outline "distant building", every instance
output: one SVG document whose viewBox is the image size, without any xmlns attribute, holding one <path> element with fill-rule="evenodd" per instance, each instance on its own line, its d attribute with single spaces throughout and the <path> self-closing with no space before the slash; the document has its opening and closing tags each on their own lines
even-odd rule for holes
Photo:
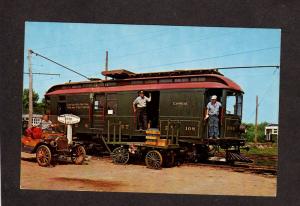
<svg viewBox="0 0 300 206">
<path fill-rule="evenodd" d="M 265 140 L 268 141 L 273 142 L 277 142 L 278 136 L 278 124 L 269 124 L 269 125 L 265 127 Z"/>
<path fill-rule="evenodd" d="M 40 123 L 43 115 L 35 114 L 33 114 L 32 121 L 32 126 L 38 126 Z M 29 115 L 27 114 L 23 114 L 22 117 L 23 126 L 25 123 L 27 126 L 29 119 Z"/>
</svg>

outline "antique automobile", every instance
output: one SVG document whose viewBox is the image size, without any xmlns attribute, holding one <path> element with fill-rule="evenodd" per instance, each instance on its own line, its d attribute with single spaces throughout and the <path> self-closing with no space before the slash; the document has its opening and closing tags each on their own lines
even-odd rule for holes
<svg viewBox="0 0 300 206">
<path fill-rule="evenodd" d="M 58 122 L 63 123 L 63 125 L 67 130 L 67 134 L 64 134 L 64 132 L 52 131 L 44 131 L 39 127 L 34 127 L 26 129 L 25 135 L 21 139 L 22 147 L 22 151 L 27 153 L 34 154 L 35 152 L 37 162 L 40 166 L 45 167 L 49 166 L 55 163 L 58 158 L 62 157 L 65 159 L 69 158 L 73 163 L 77 164 L 81 164 L 84 162 L 86 153 L 85 148 L 78 142 L 72 140 L 72 124 L 76 124 L 80 122 L 80 117 L 70 114 L 65 114 L 58 116 Z"/>
</svg>

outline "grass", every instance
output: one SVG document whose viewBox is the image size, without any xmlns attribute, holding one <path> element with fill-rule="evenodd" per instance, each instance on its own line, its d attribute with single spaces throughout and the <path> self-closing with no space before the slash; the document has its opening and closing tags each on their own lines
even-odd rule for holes
<svg viewBox="0 0 300 206">
<path fill-rule="evenodd" d="M 258 144 L 257 146 L 253 144 L 249 144 L 250 149 L 247 153 L 247 151 L 242 151 L 242 153 L 250 158 L 250 159 L 254 160 L 254 164 L 258 166 L 266 166 L 277 167 L 278 155 L 278 149 L 277 144 L 271 144 L 273 145 L 267 144 Z"/>
<path fill-rule="evenodd" d="M 278 155 L 278 150 L 277 145 L 275 146 L 261 148 L 253 146 L 250 146 L 250 150 L 247 152 L 245 153 L 252 155 L 256 155 L 269 156 Z"/>
</svg>

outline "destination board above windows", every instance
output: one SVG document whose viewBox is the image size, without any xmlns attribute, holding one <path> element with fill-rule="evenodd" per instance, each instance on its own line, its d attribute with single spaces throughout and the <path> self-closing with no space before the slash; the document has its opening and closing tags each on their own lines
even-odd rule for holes
<svg viewBox="0 0 300 206">
<path fill-rule="evenodd" d="M 189 82 L 189 78 L 178 78 L 174 79 L 175 84 L 176 83 L 181 82 Z"/>
<path fill-rule="evenodd" d="M 72 85 L 71 88 L 81 88 L 81 85 Z"/>
<path fill-rule="evenodd" d="M 117 86 L 117 82 L 107 82 L 106 81 L 105 86 Z"/>
<path fill-rule="evenodd" d="M 206 81 L 206 78 L 204 77 L 191 77 L 190 80 L 192 82 L 202 82 Z"/>
<path fill-rule="evenodd" d="M 135 80 L 130 82 L 132 83 L 130 84 L 134 85 L 143 84 L 143 80 Z"/>
</svg>

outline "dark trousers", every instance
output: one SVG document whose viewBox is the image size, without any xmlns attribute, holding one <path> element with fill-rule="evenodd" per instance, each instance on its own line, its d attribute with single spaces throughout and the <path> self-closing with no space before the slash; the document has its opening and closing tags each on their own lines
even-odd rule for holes
<svg viewBox="0 0 300 206">
<path fill-rule="evenodd" d="M 137 117 L 137 121 L 138 129 L 141 129 L 146 130 L 147 128 L 147 120 L 146 107 L 142 107 L 142 108 L 137 107 L 137 114 L 136 112 Z"/>
</svg>

